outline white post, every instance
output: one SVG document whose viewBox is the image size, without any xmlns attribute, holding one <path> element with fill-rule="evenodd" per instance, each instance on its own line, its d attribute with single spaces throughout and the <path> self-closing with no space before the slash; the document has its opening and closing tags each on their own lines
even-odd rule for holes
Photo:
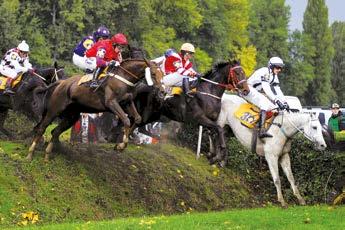
<svg viewBox="0 0 345 230">
<path fill-rule="evenodd" d="M 201 158 L 200 157 L 201 144 L 202 138 L 202 134 L 203 128 L 200 124 L 199 126 L 199 133 L 198 138 L 197 153 L 197 159 Z"/>
</svg>

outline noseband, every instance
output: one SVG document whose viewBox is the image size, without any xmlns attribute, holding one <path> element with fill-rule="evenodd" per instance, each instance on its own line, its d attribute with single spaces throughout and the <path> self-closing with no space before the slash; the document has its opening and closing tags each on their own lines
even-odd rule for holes
<svg viewBox="0 0 345 230">
<path fill-rule="evenodd" d="M 239 80 L 236 75 L 235 73 L 235 69 L 242 68 L 240 65 L 236 65 L 238 66 L 230 67 L 228 76 L 227 80 L 227 84 L 224 84 L 224 87 L 228 90 L 238 90 L 238 85 L 240 85 L 247 81 L 247 79 L 245 79 Z"/>
</svg>

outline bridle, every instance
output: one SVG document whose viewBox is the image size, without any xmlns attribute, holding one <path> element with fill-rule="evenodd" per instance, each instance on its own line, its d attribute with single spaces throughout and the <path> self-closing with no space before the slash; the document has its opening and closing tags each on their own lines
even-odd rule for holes
<svg viewBox="0 0 345 230">
<path fill-rule="evenodd" d="M 284 113 L 283 111 L 282 116 L 281 123 L 272 123 L 272 124 L 277 126 L 281 129 L 280 130 L 284 135 L 287 139 L 291 139 L 291 137 L 295 135 L 298 132 L 302 134 L 310 141 L 314 143 L 315 142 L 315 138 L 310 136 L 302 129 L 298 127 L 297 126 L 287 115 L 286 120 L 296 129 L 296 133 L 295 133 L 290 136 L 288 136 L 282 125 L 283 125 L 284 119 Z M 313 121 L 317 120 L 317 118 L 311 118 L 309 121 L 309 123 Z"/>
<path fill-rule="evenodd" d="M 223 87 L 227 90 L 232 91 L 240 91 L 238 87 L 238 85 L 240 85 L 246 82 L 247 80 L 246 78 L 241 80 L 238 79 L 235 73 L 235 70 L 243 67 L 239 65 L 236 65 L 232 67 L 230 65 L 229 70 L 229 71 L 226 84 L 216 82 L 202 77 L 199 78 L 202 79 L 202 80 L 218 86 Z M 213 97 L 218 99 L 222 99 L 219 97 L 208 93 L 200 92 L 199 93 Z"/>
</svg>

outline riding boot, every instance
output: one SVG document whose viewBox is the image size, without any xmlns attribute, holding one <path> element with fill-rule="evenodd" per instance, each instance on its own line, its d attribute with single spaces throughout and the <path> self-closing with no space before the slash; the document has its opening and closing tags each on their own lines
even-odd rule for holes
<svg viewBox="0 0 345 230">
<path fill-rule="evenodd" d="M 92 82 L 91 80 L 90 88 L 97 88 L 99 85 L 97 81 L 98 79 L 98 75 L 101 73 L 102 69 L 103 68 L 98 68 L 94 71 L 93 75 Z"/>
<path fill-rule="evenodd" d="M 189 79 L 187 78 L 183 78 L 182 84 L 182 88 L 184 93 L 186 96 L 192 98 L 193 96 L 189 93 L 191 93 L 189 85 Z"/>
<path fill-rule="evenodd" d="M 13 79 L 8 77 L 6 82 L 6 86 L 4 91 L 3 94 L 8 95 L 12 95 L 16 93 L 12 90 L 12 86 L 11 85 L 13 81 Z"/>
<path fill-rule="evenodd" d="M 259 138 L 273 137 L 273 136 L 267 133 L 265 129 L 265 124 L 266 116 L 266 112 L 265 110 L 261 110 L 260 112 L 259 125 Z"/>
</svg>

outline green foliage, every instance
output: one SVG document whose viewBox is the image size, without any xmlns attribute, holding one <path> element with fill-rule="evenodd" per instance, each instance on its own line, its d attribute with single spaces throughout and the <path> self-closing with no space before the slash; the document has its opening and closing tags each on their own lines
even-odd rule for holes
<svg viewBox="0 0 345 230">
<path fill-rule="evenodd" d="M 343 22 L 335 22 L 332 24 L 333 46 L 335 48 L 335 52 L 334 57 L 332 61 L 332 75 L 331 73 L 332 78 L 331 79 L 333 88 L 336 93 L 335 97 L 332 98 L 332 102 L 338 101 L 336 102 L 343 103 L 345 100 L 345 86 L 344 82 L 345 72 L 345 23 Z"/>
<path fill-rule="evenodd" d="M 314 76 L 313 72 L 315 68 L 309 63 L 306 60 L 315 55 L 315 51 L 316 47 L 312 46 L 310 36 L 302 33 L 296 30 L 290 35 L 289 42 L 289 57 L 286 61 L 286 67 L 283 72 L 284 78 L 282 82 L 282 87 L 286 95 L 292 95 L 296 96 L 300 99 L 302 104 L 307 104 L 303 96 L 307 91 L 309 83 L 311 82 Z"/>
<path fill-rule="evenodd" d="M 309 0 L 304 16 L 303 25 L 304 32 L 311 40 L 311 45 L 315 48 L 315 53 L 313 56 L 304 58 L 314 68 L 313 72 L 314 76 L 308 87 L 305 97 L 308 105 L 327 105 L 334 94 L 331 87 L 331 66 L 330 64 L 333 57 L 334 50 L 332 44 L 332 34 L 328 24 L 328 11 L 324 0 Z"/>
<path fill-rule="evenodd" d="M 249 26 L 250 40 L 255 46 L 257 50 L 257 63 L 258 67 L 266 66 L 269 58 L 273 56 L 278 56 L 284 59 L 286 59 L 288 55 L 288 46 L 287 42 L 288 34 L 288 23 L 290 14 L 289 11 L 289 7 L 285 5 L 285 0 L 250 0 L 251 5 L 250 6 L 250 22 Z"/>
</svg>

